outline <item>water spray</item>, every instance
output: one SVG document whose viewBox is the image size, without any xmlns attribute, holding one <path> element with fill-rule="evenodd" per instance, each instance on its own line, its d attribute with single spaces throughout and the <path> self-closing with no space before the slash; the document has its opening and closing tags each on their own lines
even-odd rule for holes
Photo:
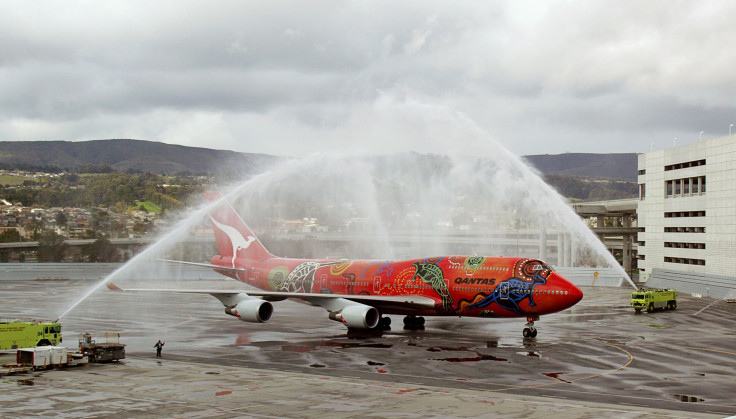
<svg viewBox="0 0 736 419">
<path fill-rule="evenodd" d="M 453 149 L 449 156 L 409 153 L 387 156 L 339 152 L 317 153 L 302 159 L 288 160 L 224 192 L 222 199 L 233 203 L 247 193 L 246 210 L 240 212 L 250 221 L 255 214 L 271 218 L 294 218 L 295 208 L 305 212 L 316 210 L 325 221 L 344 221 L 369 220 L 365 231 L 373 232 L 372 248 L 355 249 L 357 245 L 351 244 L 351 258 L 380 251 L 383 257 L 397 257 L 399 251 L 405 252 L 400 256 L 423 257 L 433 254 L 450 254 L 454 251 L 445 247 L 444 236 L 460 232 L 452 217 L 473 216 L 483 228 L 503 232 L 516 223 L 518 241 L 520 227 L 546 229 L 569 236 L 573 246 L 582 251 L 588 249 L 597 261 L 602 260 L 617 271 L 633 286 L 631 279 L 601 242 L 574 212 L 561 196 L 545 183 L 531 167 L 500 145 L 468 118 L 445 108 L 407 101 L 396 112 L 417 112 L 428 126 L 450 127 L 453 139 L 461 135 L 475 140 L 473 149 Z M 154 243 L 90 289 L 58 317 L 64 317 L 97 290 L 144 260 L 152 259 L 173 242 L 177 242 L 218 205 L 219 201 L 202 205 Z M 466 251 L 496 256 L 509 255 L 508 238 L 513 237 L 510 233 L 506 235 L 506 247 L 481 238 Z M 398 242 L 391 240 L 391 234 L 403 229 L 412 242 L 409 249 L 399 250 Z M 442 130 L 425 130 L 424 135 L 444 136 Z M 572 252 L 577 260 L 582 252 Z M 425 239 L 428 230 L 432 240 Z M 465 222 L 469 224 L 477 223 L 474 219 Z M 452 147 L 445 137 L 446 147 Z M 310 216 L 303 212 L 299 217 Z"/>
</svg>

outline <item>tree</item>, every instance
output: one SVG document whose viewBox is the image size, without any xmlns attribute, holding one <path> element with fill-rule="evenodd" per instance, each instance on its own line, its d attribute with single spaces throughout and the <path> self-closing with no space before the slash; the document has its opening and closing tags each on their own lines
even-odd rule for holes
<svg viewBox="0 0 736 419">
<path fill-rule="evenodd" d="M 107 238 L 100 234 L 98 234 L 98 238 L 92 243 L 83 246 L 82 254 L 87 257 L 88 261 L 93 263 L 100 262 L 115 262 L 119 261 L 119 254 L 115 248 Z"/>
<path fill-rule="evenodd" d="M 143 223 L 144 222 L 136 221 L 133 227 L 133 231 L 137 233 L 143 234 L 146 233 L 146 232 L 148 228 L 147 224 Z"/>
<path fill-rule="evenodd" d="M 56 233 L 55 231 L 49 229 L 42 232 L 38 240 L 38 249 L 37 253 L 39 262 L 61 262 L 64 258 L 68 249 L 68 245 L 65 241 L 64 237 Z"/>
<path fill-rule="evenodd" d="M 56 213 L 55 220 L 57 225 L 60 226 L 66 226 L 68 222 L 68 218 L 64 212 L 60 211 Z"/>
<path fill-rule="evenodd" d="M 31 230 L 31 240 L 39 240 L 39 232 L 43 229 L 44 225 L 43 221 L 40 220 L 32 216 L 27 222 L 25 226 L 26 230 Z"/>
<path fill-rule="evenodd" d="M 8 229 L 0 233 L 0 242 L 20 242 L 20 234 L 18 230 L 16 229 Z"/>
</svg>

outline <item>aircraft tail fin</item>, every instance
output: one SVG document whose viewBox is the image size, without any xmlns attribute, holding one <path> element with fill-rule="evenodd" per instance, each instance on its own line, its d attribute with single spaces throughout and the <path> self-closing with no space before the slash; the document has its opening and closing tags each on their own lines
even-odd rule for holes
<svg viewBox="0 0 736 419">
<path fill-rule="evenodd" d="M 231 259 L 233 267 L 235 266 L 235 260 L 239 258 L 246 258 L 260 260 L 267 259 L 273 257 L 263 245 L 231 205 L 224 200 L 220 205 L 216 206 L 210 213 L 210 219 L 214 233 L 217 246 L 220 257 Z M 205 197 L 208 201 L 212 202 L 220 200 L 223 196 L 218 192 L 205 192 Z"/>
</svg>

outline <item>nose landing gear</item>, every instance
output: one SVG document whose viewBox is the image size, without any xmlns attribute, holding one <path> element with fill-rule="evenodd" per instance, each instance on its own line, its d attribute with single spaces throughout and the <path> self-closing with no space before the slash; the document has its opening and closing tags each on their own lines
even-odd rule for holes
<svg viewBox="0 0 736 419">
<path fill-rule="evenodd" d="M 534 322 L 540 318 L 537 316 L 528 316 L 526 326 L 523 330 L 523 334 L 522 332 L 524 338 L 535 338 L 537 335 L 537 331 L 535 327 L 534 326 Z"/>
</svg>

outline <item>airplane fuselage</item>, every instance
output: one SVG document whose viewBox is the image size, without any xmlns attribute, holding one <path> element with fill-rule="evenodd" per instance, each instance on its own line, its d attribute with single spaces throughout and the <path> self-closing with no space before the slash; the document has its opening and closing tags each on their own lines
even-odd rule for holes
<svg viewBox="0 0 736 419">
<path fill-rule="evenodd" d="M 425 297 L 434 300 L 434 307 L 420 310 L 399 305 L 382 307 L 382 314 L 393 314 L 429 316 L 517 317 L 534 317 L 563 310 L 577 303 L 582 297 L 582 293 L 576 286 L 553 271 L 550 267 L 540 260 L 514 257 L 448 256 L 433 258 L 391 261 L 343 260 L 315 260 L 272 257 L 259 260 L 214 256 L 210 262 L 214 265 L 243 268 L 241 272 L 219 271 L 221 273 L 266 291 L 294 293 L 406 297 Z"/>
</svg>

